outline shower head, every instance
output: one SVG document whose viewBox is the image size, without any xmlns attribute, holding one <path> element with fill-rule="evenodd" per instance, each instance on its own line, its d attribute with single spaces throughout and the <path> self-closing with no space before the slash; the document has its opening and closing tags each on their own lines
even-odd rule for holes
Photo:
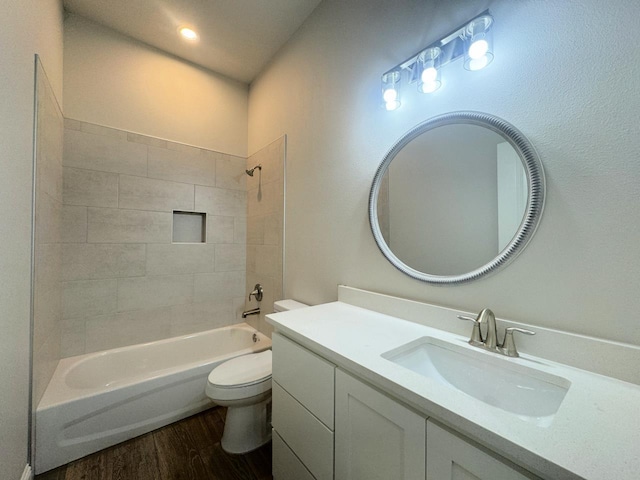
<svg viewBox="0 0 640 480">
<path fill-rule="evenodd" d="M 262 168 L 262 167 L 260 164 L 256 166 L 249 170 L 245 170 L 246 174 L 252 177 L 253 177 L 254 173 L 254 170 L 259 169 L 257 170 L 261 170 Z"/>
</svg>

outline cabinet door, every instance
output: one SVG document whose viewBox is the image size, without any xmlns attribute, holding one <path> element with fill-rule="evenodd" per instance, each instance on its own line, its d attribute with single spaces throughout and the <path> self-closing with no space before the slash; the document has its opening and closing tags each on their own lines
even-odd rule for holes
<svg viewBox="0 0 640 480">
<path fill-rule="evenodd" d="M 425 446 L 426 424 L 424 418 L 381 393 L 336 368 L 335 451 L 335 480 L 403 480 L 421 480 L 425 478 Z"/>
<path fill-rule="evenodd" d="M 427 424 L 427 480 L 529 480 L 538 478 L 518 468 L 508 465 L 494 456 L 466 441 L 429 420 Z"/>
</svg>

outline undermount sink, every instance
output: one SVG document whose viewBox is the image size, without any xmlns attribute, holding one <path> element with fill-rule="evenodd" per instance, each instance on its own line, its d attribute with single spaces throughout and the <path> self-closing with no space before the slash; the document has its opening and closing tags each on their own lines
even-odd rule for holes
<svg viewBox="0 0 640 480">
<path fill-rule="evenodd" d="M 448 387 L 456 389 L 487 404 L 511 413 L 526 421 L 541 426 L 550 425 L 571 384 L 568 380 L 518 363 L 523 360 L 515 361 L 484 351 L 457 345 L 432 337 L 423 337 L 382 354 L 383 358 Z"/>
</svg>

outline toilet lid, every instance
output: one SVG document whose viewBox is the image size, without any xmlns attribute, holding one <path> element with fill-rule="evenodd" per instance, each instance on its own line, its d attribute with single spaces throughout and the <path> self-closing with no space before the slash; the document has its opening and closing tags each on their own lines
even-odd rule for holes
<svg viewBox="0 0 640 480">
<path fill-rule="evenodd" d="M 271 377 L 272 369 L 272 354 L 271 350 L 267 350 L 260 353 L 249 354 L 232 359 L 221 364 L 212 370 L 208 378 L 208 383 L 218 386 L 231 388 L 260 382 Z"/>
</svg>

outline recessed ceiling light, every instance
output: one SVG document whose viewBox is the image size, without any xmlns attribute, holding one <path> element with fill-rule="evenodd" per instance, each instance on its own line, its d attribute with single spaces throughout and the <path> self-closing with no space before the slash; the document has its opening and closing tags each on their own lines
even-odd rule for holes
<svg viewBox="0 0 640 480">
<path fill-rule="evenodd" d="M 193 41 L 197 40 L 198 38 L 198 34 L 192 29 L 188 27 L 184 26 L 180 27 L 178 31 L 182 37 L 188 40 Z"/>
</svg>

